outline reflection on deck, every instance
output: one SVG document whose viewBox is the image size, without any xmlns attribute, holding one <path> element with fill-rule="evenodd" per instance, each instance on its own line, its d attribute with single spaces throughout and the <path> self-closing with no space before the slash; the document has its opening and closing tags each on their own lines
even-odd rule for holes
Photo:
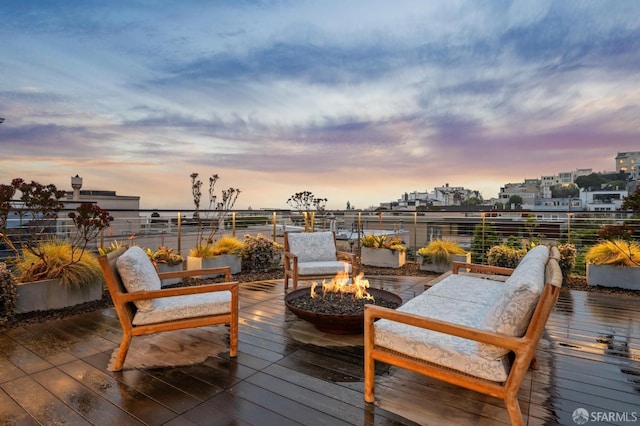
<svg viewBox="0 0 640 426">
<path fill-rule="evenodd" d="M 402 370 L 377 365 L 376 405 L 364 404 L 362 376 L 362 336 L 327 336 L 285 310 L 282 280 L 241 284 L 240 345 L 237 359 L 228 359 L 227 327 L 215 326 L 134 338 L 123 372 L 113 373 L 105 369 L 122 333 L 113 309 L 17 328 L 0 333 L 0 418 L 3 424 L 225 424 L 307 424 L 364 424 L 368 425 L 457 424 L 493 425 L 509 423 L 502 402 Z M 640 298 L 563 290 L 538 348 L 539 369 L 528 373 L 518 396 L 528 425 L 574 425 L 572 414 L 581 407 L 594 416 L 638 416 L 640 412 Z M 431 277 L 368 277 L 372 287 L 395 292 L 406 301 L 422 291 Z"/>
</svg>

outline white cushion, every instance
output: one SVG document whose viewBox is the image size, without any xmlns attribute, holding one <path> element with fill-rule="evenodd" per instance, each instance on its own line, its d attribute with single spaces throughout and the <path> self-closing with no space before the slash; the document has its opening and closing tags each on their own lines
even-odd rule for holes
<svg viewBox="0 0 640 426">
<path fill-rule="evenodd" d="M 306 262 L 298 263 L 298 276 L 311 275 L 334 275 L 340 272 L 344 272 L 345 270 L 350 274 L 352 270 L 352 266 L 349 262 L 335 261 L 320 261 L 316 262 Z"/>
<path fill-rule="evenodd" d="M 155 308 L 151 311 L 143 311 L 139 310 L 136 313 L 132 322 L 135 325 L 143 325 L 181 319 L 212 315 L 226 314 L 231 311 L 231 291 L 219 291 L 216 292 L 188 295 L 168 297 L 155 299 Z"/>
<path fill-rule="evenodd" d="M 428 294 L 431 295 L 452 299 L 451 303 L 460 300 L 491 305 L 501 292 L 504 286 L 503 282 L 486 279 L 460 274 L 452 274 L 442 280 L 428 289 Z"/>
<path fill-rule="evenodd" d="M 413 357 L 460 371 L 471 375 L 498 382 L 506 380 L 509 370 L 509 363 L 507 357 L 496 359 L 488 359 L 478 355 L 479 344 L 474 341 L 399 323 L 387 320 L 381 319 L 374 324 L 375 344 Z M 405 303 L 396 310 L 413 313 L 423 316 L 481 329 L 478 323 L 482 321 L 491 305 L 486 299 L 475 302 L 460 300 L 456 300 L 431 294 L 430 290 Z"/>
<path fill-rule="evenodd" d="M 484 327 L 502 334 L 519 337 L 525 333 L 545 284 L 545 271 L 546 263 L 550 250 L 545 246 L 538 246 L 528 252 L 518 265 L 504 285 L 504 287 L 488 312 L 484 322 Z M 506 354 L 509 350 L 492 345 L 483 344 L 480 348 L 480 355 L 489 358 L 498 358 Z"/>
<path fill-rule="evenodd" d="M 146 253 L 139 246 L 132 246 L 125 251 L 116 261 L 116 265 L 118 272 L 127 291 L 132 292 L 156 290 L 161 290 L 161 281 L 152 263 Z M 154 299 L 142 300 L 134 302 L 138 310 L 144 312 L 150 311 L 154 309 Z"/>
<path fill-rule="evenodd" d="M 334 235 L 332 231 L 326 232 L 302 233 L 288 233 L 288 241 L 289 251 L 298 257 L 298 262 L 334 261 L 337 260 L 336 248 L 335 244 Z"/>
</svg>

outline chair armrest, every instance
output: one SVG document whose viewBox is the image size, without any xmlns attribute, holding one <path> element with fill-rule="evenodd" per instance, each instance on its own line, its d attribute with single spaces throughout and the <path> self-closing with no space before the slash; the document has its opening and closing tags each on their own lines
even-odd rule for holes
<svg viewBox="0 0 640 426">
<path fill-rule="evenodd" d="M 207 275 L 220 274 L 224 274 L 226 282 L 231 280 L 231 269 L 228 265 L 223 267 L 220 267 L 203 269 L 191 270 L 187 270 L 167 272 L 158 273 L 158 275 L 161 279 L 172 278 L 182 278 L 196 276 Z"/>
<path fill-rule="evenodd" d="M 237 282 L 227 282 L 223 283 L 219 283 L 181 287 L 164 289 L 149 291 L 145 291 L 126 293 L 119 294 L 119 300 L 125 302 L 177 296 L 193 294 L 208 293 L 222 291 L 238 291 L 239 283 Z"/>
<path fill-rule="evenodd" d="M 376 319 L 381 318 L 405 324 L 467 339 L 494 345 L 515 351 L 520 350 L 528 344 L 526 339 L 519 337 L 514 337 L 485 330 L 478 329 L 463 325 L 435 319 L 405 312 L 403 312 L 370 304 L 366 304 L 364 310 L 364 319 L 365 329 L 369 328 L 371 331 Z"/>
<path fill-rule="evenodd" d="M 469 272 L 491 273 L 495 274 L 504 275 L 511 275 L 514 269 L 502 267 L 484 265 L 478 264 L 459 262 L 454 261 L 452 264 L 452 272 L 457 275 L 460 269 L 467 268 Z"/>
<path fill-rule="evenodd" d="M 293 260 L 297 259 L 297 255 L 294 254 L 290 252 L 284 252 L 284 259 L 293 261 Z"/>
</svg>

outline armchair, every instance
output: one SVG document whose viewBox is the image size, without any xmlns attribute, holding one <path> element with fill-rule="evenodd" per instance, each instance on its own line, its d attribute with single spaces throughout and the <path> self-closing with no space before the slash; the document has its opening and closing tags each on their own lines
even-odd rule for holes
<svg viewBox="0 0 640 426">
<path fill-rule="evenodd" d="M 166 331 L 198 327 L 216 324 L 230 324 L 230 356 L 234 358 L 237 354 L 238 340 L 238 282 L 228 282 L 176 288 L 161 289 L 160 278 L 180 278 L 215 273 L 223 273 L 226 281 L 230 281 L 231 272 L 229 267 L 214 268 L 201 270 L 170 272 L 158 274 L 145 252 L 137 246 L 123 248 L 99 257 L 99 262 L 123 331 L 123 336 L 116 356 L 110 369 L 114 371 L 121 371 L 133 336 L 144 335 Z"/>
<path fill-rule="evenodd" d="M 353 280 L 357 272 L 356 256 L 352 253 L 337 250 L 336 244 L 335 233 L 331 231 L 324 232 L 302 233 L 284 233 L 284 268 L 285 276 L 284 287 L 288 288 L 290 277 L 293 283 L 293 289 L 297 289 L 298 279 L 303 278 L 307 279 L 333 277 L 339 272 L 348 272 Z"/>
</svg>

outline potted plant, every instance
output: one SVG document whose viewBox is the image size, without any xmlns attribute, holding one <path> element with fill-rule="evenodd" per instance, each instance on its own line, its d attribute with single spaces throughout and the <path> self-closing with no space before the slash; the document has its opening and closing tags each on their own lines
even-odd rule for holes
<svg viewBox="0 0 640 426">
<path fill-rule="evenodd" d="M 634 241 L 630 241 L 622 239 L 617 239 L 613 240 L 605 240 L 591 247 L 585 256 L 587 276 L 587 284 L 594 286 L 616 287 L 635 290 L 640 290 L 640 244 Z"/>
<path fill-rule="evenodd" d="M 225 266 L 230 266 L 232 274 L 240 273 L 242 268 L 242 257 L 244 246 L 242 242 L 231 236 L 223 236 L 213 244 L 206 245 L 192 248 L 187 259 L 187 269 L 202 269 Z M 205 279 L 213 276 L 204 276 Z"/>
<path fill-rule="evenodd" d="M 261 233 L 255 237 L 249 235 L 245 235 L 244 242 L 244 248 L 242 258 L 242 265 L 243 269 L 252 273 L 269 272 L 281 267 L 282 257 L 284 246 L 273 240 L 265 237 Z"/>
<path fill-rule="evenodd" d="M 200 269 L 211 267 L 230 266 L 233 273 L 239 273 L 241 269 L 241 260 L 236 259 L 242 254 L 232 253 L 230 247 L 224 245 L 233 243 L 227 241 L 217 242 L 218 246 L 214 247 L 214 237 L 218 230 L 224 229 L 224 221 L 227 214 L 233 207 L 240 193 L 239 189 L 231 187 L 222 191 L 220 199 L 215 193 L 215 186 L 220 177 L 216 173 L 209 178 L 209 208 L 203 211 L 200 209 L 202 181 L 198 177 L 198 173 L 190 174 L 193 200 L 195 205 L 194 216 L 197 226 L 196 245 L 191 249 L 187 258 L 187 270 Z M 225 261 L 229 261 L 234 264 L 220 264 Z M 228 257 L 219 257 L 227 254 L 234 254 Z M 208 278 L 213 276 L 203 276 L 202 278 Z"/>
<path fill-rule="evenodd" d="M 406 263 L 406 253 L 407 249 L 400 237 L 396 236 L 367 234 L 361 238 L 361 263 L 365 265 L 381 267 L 399 268 Z"/>
<path fill-rule="evenodd" d="M 430 271 L 439 273 L 443 273 L 451 270 L 453 261 L 471 263 L 471 253 L 467 251 L 456 242 L 451 240 L 441 239 L 435 239 L 426 246 L 420 248 L 417 252 L 420 270 Z"/>
<path fill-rule="evenodd" d="M 165 246 L 161 246 L 156 250 L 154 251 L 148 248 L 145 251 L 159 273 L 166 272 L 171 272 L 183 270 L 183 265 L 184 259 L 180 253 L 175 253 L 173 248 L 169 248 Z M 161 285 L 165 286 L 177 283 L 181 281 L 181 278 L 167 278 L 161 280 Z"/>
<path fill-rule="evenodd" d="M 87 250 L 88 244 L 96 239 L 99 232 L 108 227 L 113 218 L 108 212 L 91 203 L 83 203 L 67 215 L 72 221 L 74 233 L 70 238 L 60 239 L 56 236 L 58 215 L 64 204 L 59 200 L 66 194 L 52 185 L 42 185 L 34 181 L 29 183 L 17 177 L 8 185 L 0 185 L 0 239 L 14 252 L 15 257 L 11 260 L 18 285 L 17 290 L 18 295 L 17 312 L 21 313 L 39 310 L 57 309 L 102 298 L 103 278 L 95 255 Z M 14 210 L 20 217 L 20 226 L 9 233 L 7 223 L 9 215 Z M 17 200 L 13 199 L 19 192 L 20 196 Z"/>
</svg>

